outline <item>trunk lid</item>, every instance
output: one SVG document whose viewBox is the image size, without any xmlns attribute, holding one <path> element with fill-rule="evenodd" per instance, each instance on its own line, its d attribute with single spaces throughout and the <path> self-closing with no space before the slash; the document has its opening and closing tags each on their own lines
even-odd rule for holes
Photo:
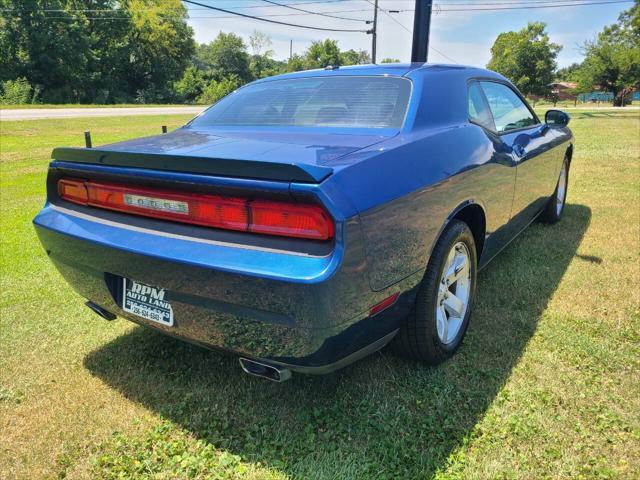
<svg viewBox="0 0 640 480">
<path fill-rule="evenodd" d="M 317 183 L 321 182 L 344 163 L 336 161 L 347 155 L 391 137 L 397 132 L 384 129 L 346 134 L 338 132 L 334 129 L 300 128 L 270 128 L 198 129 L 184 127 L 171 133 L 121 142 L 91 149 L 75 148 L 55 148 L 51 157 L 56 160 L 109 166 L 141 168 L 179 172 L 281 181 Z"/>
</svg>

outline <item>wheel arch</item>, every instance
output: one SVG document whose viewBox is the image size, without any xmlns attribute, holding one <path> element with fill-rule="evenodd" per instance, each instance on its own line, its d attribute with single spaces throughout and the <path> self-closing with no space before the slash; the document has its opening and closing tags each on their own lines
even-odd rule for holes
<svg viewBox="0 0 640 480">
<path fill-rule="evenodd" d="M 568 160 L 568 164 L 570 168 L 571 165 L 574 148 L 573 142 L 572 144 L 571 142 L 567 148 L 565 155 Z"/>
<path fill-rule="evenodd" d="M 474 200 L 470 200 L 458 206 L 448 217 L 440 233 L 441 234 L 447 224 L 454 220 L 458 220 L 462 221 L 468 225 L 473 235 L 476 246 L 476 250 L 478 261 L 481 257 L 484 245 L 486 230 L 486 215 L 484 207 L 478 202 Z"/>
</svg>

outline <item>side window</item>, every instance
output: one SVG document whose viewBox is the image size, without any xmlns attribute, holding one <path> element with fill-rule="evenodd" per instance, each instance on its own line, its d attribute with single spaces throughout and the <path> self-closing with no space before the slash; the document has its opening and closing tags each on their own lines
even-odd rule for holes
<svg viewBox="0 0 640 480">
<path fill-rule="evenodd" d="M 468 92 L 468 107 L 469 119 L 482 126 L 491 130 L 495 130 L 495 126 L 487 104 L 481 89 L 477 81 L 470 84 Z"/>
<path fill-rule="evenodd" d="M 503 84 L 494 82 L 482 81 L 481 85 L 486 97 L 495 123 L 496 132 L 505 132 L 534 125 L 538 122 L 529 109 L 515 92 L 509 87 Z"/>
</svg>

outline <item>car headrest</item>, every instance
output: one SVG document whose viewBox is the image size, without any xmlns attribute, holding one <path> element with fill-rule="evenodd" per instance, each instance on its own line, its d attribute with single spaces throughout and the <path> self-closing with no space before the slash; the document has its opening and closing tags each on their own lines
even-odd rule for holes
<svg viewBox="0 0 640 480">
<path fill-rule="evenodd" d="M 325 123 L 345 123 L 347 119 L 348 113 L 347 109 L 344 107 L 322 107 L 318 112 L 316 116 L 316 123 L 322 124 Z"/>
</svg>

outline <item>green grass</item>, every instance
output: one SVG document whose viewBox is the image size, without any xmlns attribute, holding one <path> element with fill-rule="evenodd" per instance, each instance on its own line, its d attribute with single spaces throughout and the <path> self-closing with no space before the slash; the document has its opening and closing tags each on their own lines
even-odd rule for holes
<svg viewBox="0 0 640 480">
<path fill-rule="evenodd" d="M 612 101 L 607 102 L 603 101 L 599 102 L 579 102 L 575 103 L 574 100 L 559 100 L 554 106 L 553 102 L 545 99 L 534 101 L 532 99 L 528 99 L 528 101 L 536 110 L 540 110 L 556 108 L 561 109 L 574 109 L 572 108 L 597 110 L 608 109 L 614 109 L 620 111 L 637 109 L 640 104 L 638 101 L 631 103 L 622 108 L 614 106 Z"/>
<path fill-rule="evenodd" d="M 0 110 L 9 109 L 52 109 L 75 108 L 97 108 L 101 107 L 112 108 L 128 108 L 137 107 L 141 108 L 152 107 L 172 107 L 195 106 L 207 106 L 207 104 L 190 103 L 178 104 L 83 104 L 72 104 L 0 104 Z M 536 109 L 546 108 L 566 108 L 571 109 L 577 106 L 579 108 L 591 108 L 597 110 L 610 108 L 620 110 L 618 107 L 614 107 L 611 102 L 600 102 L 599 104 L 578 102 L 576 106 L 572 100 L 564 100 L 557 102 L 555 107 L 552 102 L 543 100 L 535 102 Z M 634 102 L 628 106 L 637 108 L 640 102 Z M 530 104 L 535 104 L 530 99 Z"/>
<path fill-rule="evenodd" d="M 53 145 L 83 145 L 83 131 L 91 127 L 95 145 L 157 132 L 157 125 L 178 126 L 187 116 L 76 119 L 1 123 L 0 194 L 1 249 L 0 318 L 0 478 L 240 478 L 263 479 L 300 478 L 439 478 L 636 478 L 640 467 L 639 325 L 640 315 L 640 134 L 639 112 L 574 112 L 571 125 L 577 137 L 565 217 L 555 226 L 533 225 L 479 276 L 478 304 L 463 348 L 453 359 L 435 368 L 398 358 L 385 350 L 332 375 L 322 377 L 296 376 L 285 384 L 273 384 L 242 374 L 236 360 L 180 342 L 122 320 L 107 323 L 88 311 L 47 260 L 29 223 L 42 205 L 48 156 Z"/>
</svg>

